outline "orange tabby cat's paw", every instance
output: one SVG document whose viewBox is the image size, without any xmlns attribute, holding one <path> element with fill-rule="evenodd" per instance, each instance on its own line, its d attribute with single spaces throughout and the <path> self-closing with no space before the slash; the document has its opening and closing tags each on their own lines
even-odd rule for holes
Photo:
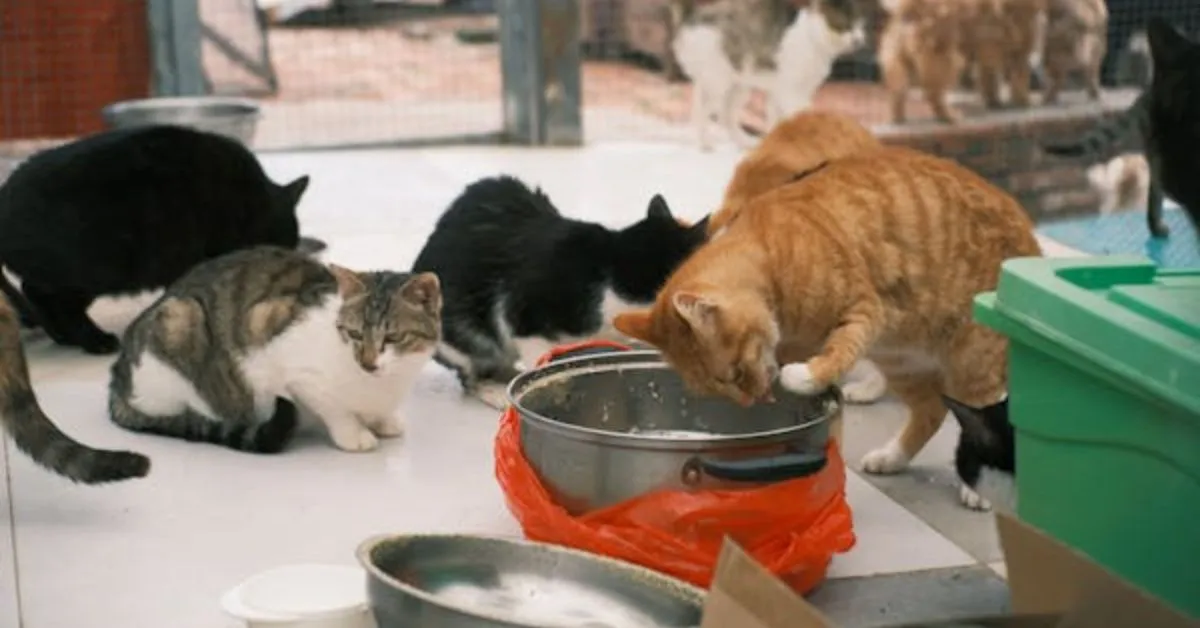
<svg viewBox="0 0 1200 628">
<path fill-rule="evenodd" d="M 797 363 L 791 363 L 782 367 L 779 377 L 780 384 L 787 390 L 793 393 L 801 395 L 811 395 L 825 390 L 828 386 L 817 381 L 807 364 Z"/>
</svg>

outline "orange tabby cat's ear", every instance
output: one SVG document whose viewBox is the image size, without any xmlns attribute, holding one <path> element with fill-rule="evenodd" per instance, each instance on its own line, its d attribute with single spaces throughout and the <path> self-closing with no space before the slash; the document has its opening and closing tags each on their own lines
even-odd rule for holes
<svg viewBox="0 0 1200 628">
<path fill-rule="evenodd" d="M 631 338 L 653 344 L 651 329 L 651 315 L 649 309 L 618 314 L 611 322 L 617 331 Z"/>
<path fill-rule="evenodd" d="M 711 298 L 700 294 L 687 292 L 678 292 L 672 296 L 672 304 L 680 316 L 697 332 L 711 331 L 715 325 L 718 306 Z"/>
</svg>

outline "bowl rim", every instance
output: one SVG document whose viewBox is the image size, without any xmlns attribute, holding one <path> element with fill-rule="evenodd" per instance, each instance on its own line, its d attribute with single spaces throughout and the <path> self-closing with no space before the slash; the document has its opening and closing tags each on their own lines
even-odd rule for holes
<svg viewBox="0 0 1200 628">
<path fill-rule="evenodd" d="M 664 585 L 656 588 L 665 591 L 673 588 L 681 593 L 680 598 L 687 602 L 693 602 L 702 610 L 707 591 L 688 582 L 634 563 L 561 545 L 539 542 L 523 538 L 498 535 L 459 533 L 384 533 L 374 535 L 360 542 L 355 553 L 360 566 L 367 571 L 368 577 L 378 580 L 424 602 L 462 614 L 466 617 L 494 621 L 515 628 L 542 628 L 537 624 L 527 623 L 517 619 L 483 612 L 448 602 L 444 599 L 397 579 L 383 570 L 370 559 L 372 551 L 386 542 L 401 540 L 410 542 L 431 539 L 451 540 L 467 538 L 472 540 L 526 548 L 535 548 L 566 554 L 582 559 L 603 563 L 615 570 L 628 572 Z M 368 606 L 373 609 L 374 604 L 368 592 Z"/>
<path fill-rule="evenodd" d="M 759 446 L 792 440 L 798 435 L 811 429 L 830 424 L 843 412 L 845 404 L 840 387 L 834 385 L 814 397 L 832 402 L 832 407 L 819 417 L 794 425 L 762 431 L 736 434 L 713 434 L 704 438 L 675 439 L 647 434 L 613 431 L 564 423 L 533 411 L 521 404 L 518 395 L 551 368 L 555 374 L 586 364 L 593 371 L 655 369 L 671 369 L 657 350 L 638 350 L 585 355 L 566 358 L 526 371 L 509 382 L 506 393 L 511 409 L 516 412 L 522 429 L 527 425 L 572 440 L 631 449 L 645 449 L 694 452 L 699 450 L 722 449 L 747 446 Z"/>
<path fill-rule="evenodd" d="M 102 114 L 106 116 L 117 115 L 127 111 L 136 110 L 148 111 L 168 108 L 173 105 L 224 105 L 244 108 L 246 111 L 212 113 L 205 116 L 211 118 L 239 117 L 256 118 L 262 115 L 261 105 L 253 99 L 242 97 L 210 96 L 177 96 L 173 97 L 154 97 L 123 100 L 107 104 L 102 109 Z"/>
</svg>

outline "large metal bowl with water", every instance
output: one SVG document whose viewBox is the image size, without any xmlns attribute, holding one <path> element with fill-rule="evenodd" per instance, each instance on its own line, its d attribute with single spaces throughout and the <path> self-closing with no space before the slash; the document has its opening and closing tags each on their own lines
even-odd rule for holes
<svg viewBox="0 0 1200 628">
<path fill-rule="evenodd" d="M 559 505 L 575 515 L 612 505 L 658 489 L 698 490 L 752 487 L 811 475 L 824 468 L 831 423 L 841 416 L 843 400 L 836 387 L 815 396 L 800 396 L 775 386 L 775 402 L 744 407 L 725 399 L 697 395 L 686 389 L 680 377 L 655 350 L 616 351 L 591 348 L 578 353 L 564 355 L 541 367 L 521 374 L 510 383 L 508 396 L 520 419 L 520 437 L 523 453 Z"/>
<path fill-rule="evenodd" d="M 106 106 L 102 111 L 102 116 L 110 128 L 124 128 L 160 124 L 168 124 L 198 129 L 223 135 L 239 141 L 248 146 L 252 144 L 260 115 L 260 107 L 255 101 L 243 98 L 212 96 L 170 97 L 141 99 L 118 102 Z"/>
<path fill-rule="evenodd" d="M 699 625 L 705 593 L 698 588 L 653 571 L 624 562 L 557 546 L 510 538 L 446 534 L 421 534 L 374 537 L 361 544 L 357 552 L 359 563 L 368 571 L 368 601 L 379 628 L 694 628 Z"/>
</svg>

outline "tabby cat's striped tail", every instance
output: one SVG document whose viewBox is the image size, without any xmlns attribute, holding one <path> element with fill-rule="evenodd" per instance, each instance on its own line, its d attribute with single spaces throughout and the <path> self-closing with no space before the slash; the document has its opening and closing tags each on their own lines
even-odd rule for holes
<svg viewBox="0 0 1200 628">
<path fill-rule="evenodd" d="M 110 390 L 109 406 L 111 419 L 120 426 L 135 431 L 179 438 L 190 441 L 216 444 L 240 451 L 265 454 L 279 453 L 285 448 L 296 430 L 298 420 L 296 408 L 290 401 L 277 397 L 274 415 L 265 422 L 252 420 L 240 421 L 217 421 L 204 416 L 189 409 L 180 414 L 172 416 L 149 416 L 134 408 L 128 401 L 128 397 L 116 390 Z"/>
<path fill-rule="evenodd" d="M 1132 137 L 1140 132 L 1141 122 L 1147 114 L 1147 97 L 1144 92 L 1128 109 L 1116 116 L 1102 121 L 1075 142 L 1059 144 L 1044 145 L 1043 150 L 1049 154 L 1061 157 L 1085 159 L 1089 162 L 1106 161 L 1122 151 Z"/>
<path fill-rule="evenodd" d="M 88 447 L 72 439 L 53 424 L 41 408 L 31 387 L 16 313 L 6 298 L 0 295 L 0 423 L 19 449 L 31 457 L 35 462 L 51 471 L 80 483 L 97 484 L 141 477 L 149 472 L 150 462 L 145 456 L 131 452 L 99 450 Z"/>
</svg>

